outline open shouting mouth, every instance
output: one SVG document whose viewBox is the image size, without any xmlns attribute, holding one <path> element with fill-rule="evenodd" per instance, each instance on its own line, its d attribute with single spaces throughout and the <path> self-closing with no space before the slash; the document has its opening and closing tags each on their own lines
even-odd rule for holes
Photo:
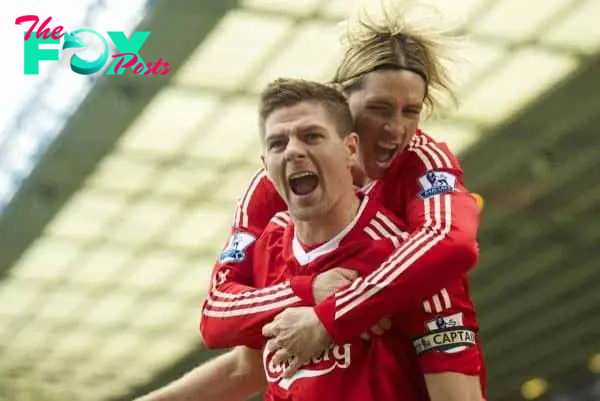
<svg viewBox="0 0 600 401">
<path fill-rule="evenodd" d="M 304 196 L 309 194 L 313 192 L 317 187 L 319 183 L 319 179 L 318 175 L 312 172 L 308 171 L 298 171 L 300 172 L 295 172 L 288 176 L 288 184 L 291 191 L 296 195 L 300 196 Z"/>
</svg>

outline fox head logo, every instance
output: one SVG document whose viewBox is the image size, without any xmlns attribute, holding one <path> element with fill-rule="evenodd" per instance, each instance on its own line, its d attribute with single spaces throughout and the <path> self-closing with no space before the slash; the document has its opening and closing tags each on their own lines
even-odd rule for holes
<svg viewBox="0 0 600 401">
<path fill-rule="evenodd" d="M 75 54 L 84 50 L 89 47 L 82 41 L 82 39 L 76 36 L 72 33 L 65 32 L 64 37 L 64 43 L 63 43 L 61 60 L 70 65 L 72 59 Z"/>
<path fill-rule="evenodd" d="M 72 32 L 71 34 L 65 32 L 64 36 L 63 51 L 70 48 L 83 49 L 88 47 L 84 44 L 83 41 Z"/>
<path fill-rule="evenodd" d="M 62 59 L 69 63 L 72 71 L 84 75 L 89 75 L 99 71 L 105 64 L 108 59 L 108 45 L 105 39 L 95 31 L 90 29 L 79 29 L 71 33 L 65 32 L 64 37 L 64 41 L 62 49 Z M 88 61 L 83 59 L 75 54 L 88 48 L 88 46 L 78 37 L 76 35 L 82 32 L 91 33 L 100 38 L 104 45 L 104 49 L 101 55 L 96 60 Z"/>
</svg>

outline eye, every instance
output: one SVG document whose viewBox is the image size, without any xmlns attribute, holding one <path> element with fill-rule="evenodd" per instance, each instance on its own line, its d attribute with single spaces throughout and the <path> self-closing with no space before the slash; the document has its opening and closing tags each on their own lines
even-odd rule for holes
<svg viewBox="0 0 600 401">
<path fill-rule="evenodd" d="M 314 142 L 318 140 L 321 136 L 319 133 L 314 132 L 310 132 L 306 134 L 306 139 L 310 142 Z"/>
<path fill-rule="evenodd" d="M 391 107 L 389 105 L 380 103 L 375 103 L 377 104 L 372 104 L 368 105 L 368 108 L 374 110 L 389 110 Z"/>
<path fill-rule="evenodd" d="M 286 141 L 282 139 L 277 139 L 268 142 L 268 149 L 274 151 L 281 151 L 285 148 L 286 144 Z"/>
<path fill-rule="evenodd" d="M 392 105 L 385 103 L 379 103 L 381 102 L 376 103 L 368 104 L 367 109 L 376 113 L 383 116 L 389 116 L 394 113 L 393 112 L 394 108 Z"/>
<path fill-rule="evenodd" d="M 405 114 L 415 117 L 420 115 L 422 109 L 418 108 L 410 107 L 412 108 L 406 108 L 404 111 Z"/>
</svg>

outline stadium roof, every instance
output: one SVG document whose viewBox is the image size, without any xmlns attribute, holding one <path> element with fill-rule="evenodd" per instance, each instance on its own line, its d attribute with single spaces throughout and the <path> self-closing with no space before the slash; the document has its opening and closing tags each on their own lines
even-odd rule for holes
<svg viewBox="0 0 600 401">
<path fill-rule="evenodd" d="M 282 76 L 324 80 L 331 76 L 338 50 L 338 23 L 356 2 L 349 0 L 158 1 L 137 29 L 153 31 L 142 53 L 149 60 L 162 58 L 175 68 L 167 75 L 143 79 L 128 74 L 97 81 L 73 117 L 63 120 L 48 153 L 42 151 L 23 178 L 6 191 L 6 210 L 0 218 L 0 272 L 4 272 L 0 288 L 0 394 L 11 394 L 10 401 L 30 399 L 91 400 L 122 399 L 156 386 L 200 360 L 197 322 L 213 261 L 225 240 L 237 198 L 257 167 L 259 150 L 255 104 L 258 91 L 271 79 Z M 597 126 L 600 107 L 600 26 L 594 17 L 600 14 L 600 0 L 548 0 L 541 9 L 537 2 L 480 0 L 436 1 L 443 14 L 463 19 L 458 29 L 471 36 L 470 65 L 459 70 L 461 106 L 456 114 L 423 124 L 424 130 L 447 142 L 463 159 L 470 188 L 482 192 L 487 201 L 482 230 L 482 262 L 473 275 L 473 291 L 478 305 L 489 366 L 491 400 L 518 400 L 520 385 L 535 375 L 559 382 L 584 366 L 586 358 L 599 351 L 599 339 L 585 333 L 598 333 L 598 319 L 586 319 L 600 304 L 592 283 L 598 282 L 598 224 L 591 223 L 590 214 L 600 215 L 600 185 L 592 178 L 599 161 Z M 24 151 L 11 147 L 2 163 L 2 172 L 17 166 Z M 40 133 L 36 126 L 11 130 L 4 140 Z M 76 81 L 78 76 L 72 73 L 58 78 Z"/>
</svg>

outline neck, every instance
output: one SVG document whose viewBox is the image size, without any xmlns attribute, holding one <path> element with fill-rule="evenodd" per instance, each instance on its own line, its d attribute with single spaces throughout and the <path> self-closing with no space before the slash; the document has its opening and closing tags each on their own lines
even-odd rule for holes
<svg viewBox="0 0 600 401">
<path fill-rule="evenodd" d="M 363 168 L 358 165 L 354 165 L 351 167 L 351 171 L 354 185 L 360 188 L 364 186 L 369 183 L 370 179 L 365 173 Z"/>
<path fill-rule="evenodd" d="M 360 201 L 352 188 L 350 193 L 343 195 L 329 210 L 327 215 L 308 220 L 299 220 L 294 222 L 296 234 L 299 240 L 304 244 L 308 246 L 325 242 L 330 240 L 352 222 L 358 211 Z"/>
</svg>

